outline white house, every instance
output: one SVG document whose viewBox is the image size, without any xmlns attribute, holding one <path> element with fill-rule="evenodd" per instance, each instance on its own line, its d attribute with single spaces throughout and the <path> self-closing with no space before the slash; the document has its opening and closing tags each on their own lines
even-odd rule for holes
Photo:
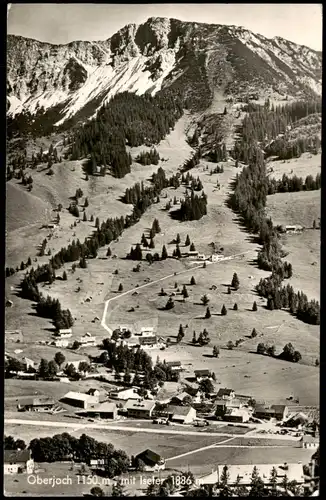
<svg viewBox="0 0 326 500">
<path fill-rule="evenodd" d="M 91 335 L 89 332 L 85 332 L 87 333 L 82 337 L 81 337 L 79 341 L 83 346 L 87 345 L 91 346 L 95 346 L 96 344 L 96 337 Z"/>
<path fill-rule="evenodd" d="M 112 391 L 110 393 L 110 398 L 115 399 L 126 401 L 129 399 L 132 400 L 136 400 L 140 399 L 140 397 L 137 391 L 138 390 L 134 388 L 130 388 L 128 389 Z"/>
<path fill-rule="evenodd" d="M 224 255 L 220 254 L 214 254 L 210 256 L 210 261 L 212 262 L 216 262 L 220 261 L 224 259 Z"/>
<path fill-rule="evenodd" d="M 31 475 L 34 471 L 34 461 L 31 457 L 31 451 L 26 449 L 27 450 L 4 450 L 4 474 L 7 475 L 12 474 L 16 474 L 20 472 L 24 472 Z"/>
<path fill-rule="evenodd" d="M 86 409 L 93 405 L 95 405 L 99 403 L 99 396 L 70 391 L 61 399 L 61 402 L 68 404 L 72 406 L 80 407 L 84 409 Z"/>
<path fill-rule="evenodd" d="M 154 334 L 154 328 L 152 327 L 142 327 L 140 333 L 141 336 L 153 336 Z"/>
<path fill-rule="evenodd" d="M 57 347 L 61 347 L 65 348 L 69 346 L 70 342 L 70 341 L 64 338 L 62 340 L 61 338 L 59 339 L 54 340 L 51 344 L 56 346 Z"/>
<path fill-rule="evenodd" d="M 190 406 L 177 406 L 169 405 L 167 409 L 167 412 L 172 422 L 183 424 L 189 424 L 193 422 L 196 418 L 196 410 Z"/>
<path fill-rule="evenodd" d="M 59 329 L 59 332 L 56 334 L 61 338 L 70 338 L 72 335 L 72 329 L 70 328 L 68 329 Z"/>
</svg>

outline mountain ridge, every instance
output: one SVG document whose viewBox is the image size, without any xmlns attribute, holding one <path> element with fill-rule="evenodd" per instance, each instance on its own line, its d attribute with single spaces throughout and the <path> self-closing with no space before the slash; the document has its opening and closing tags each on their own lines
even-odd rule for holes
<svg viewBox="0 0 326 500">
<path fill-rule="evenodd" d="M 129 23 L 107 39 L 99 41 L 73 41 L 63 45 L 44 42 L 11 34 L 7 35 L 7 107 L 9 116 L 15 117 L 23 112 L 35 113 L 58 108 L 58 112 L 54 113 L 53 122 L 58 125 L 84 111 L 84 118 L 93 116 L 99 108 L 117 93 L 125 91 L 134 92 L 139 95 L 149 92 L 152 96 L 169 88 L 180 93 L 197 109 L 204 109 L 211 103 L 215 88 L 222 89 L 227 96 L 238 96 L 246 93 L 277 92 L 282 95 L 299 97 L 307 93 L 317 96 L 321 95 L 322 53 L 279 37 L 269 39 L 242 27 L 181 21 L 171 18 L 152 17 L 142 24 Z"/>
</svg>

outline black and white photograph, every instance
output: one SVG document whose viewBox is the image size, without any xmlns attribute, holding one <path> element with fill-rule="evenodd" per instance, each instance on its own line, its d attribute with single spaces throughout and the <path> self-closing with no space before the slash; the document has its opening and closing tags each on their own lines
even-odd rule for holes
<svg viewBox="0 0 326 500">
<path fill-rule="evenodd" d="M 320 296 L 322 74 L 322 4 L 159 3 L 137 4 L 89 3 L 8 3 L 6 47 L 5 281 L 3 489 L 6 497 L 295 497 L 320 496 Z"/>
</svg>

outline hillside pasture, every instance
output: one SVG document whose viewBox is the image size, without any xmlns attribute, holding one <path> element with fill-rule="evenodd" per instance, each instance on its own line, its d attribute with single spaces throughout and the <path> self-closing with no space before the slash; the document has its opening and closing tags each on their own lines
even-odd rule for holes
<svg viewBox="0 0 326 500">
<path fill-rule="evenodd" d="M 268 161 L 267 166 L 267 172 L 271 178 L 279 180 L 282 178 L 283 174 L 286 174 L 289 178 L 295 175 L 298 177 L 302 177 L 304 181 L 307 175 L 311 175 L 315 178 L 316 175 L 321 172 L 321 152 L 315 155 L 311 153 L 304 153 L 298 158 L 293 158 L 286 160 L 280 160 Z"/>
<path fill-rule="evenodd" d="M 312 228 L 313 221 L 315 220 L 317 224 L 321 214 L 321 190 L 315 190 L 313 191 L 305 191 L 286 193 L 276 193 L 267 197 L 266 215 L 272 218 L 274 225 L 300 225 L 306 228 Z"/>
</svg>

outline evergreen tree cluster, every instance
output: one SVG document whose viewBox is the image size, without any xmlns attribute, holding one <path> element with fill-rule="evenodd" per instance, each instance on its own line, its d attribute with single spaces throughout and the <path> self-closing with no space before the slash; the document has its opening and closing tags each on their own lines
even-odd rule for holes
<svg viewBox="0 0 326 500">
<path fill-rule="evenodd" d="M 258 144 L 268 149 L 268 145 L 281 134 L 285 135 L 294 122 L 311 114 L 316 113 L 321 113 L 321 101 L 317 100 L 299 101 L 275 107 L 253 105 L 253 104 L 248 105 L 246 110 L 248 113 L 244 119 L 242 126 L 242 137 L 235 144 L 233 152 L 233 157 L 245 163 L 249 163 L 255 155 L 255 149 Z"/>
<path fill-rule="evenodd" d="M 217 146 L 204 156 L 210 161 L 216 163 L 214 162 L 226 161 L 227 157 L 227 155 L 226 146 L 224 142 L 220 144 L 217 144 Z"/>
<path fill-rule="evenodd" d="M 116 450 L 112 444 L 98 441 L 91 437 L 84 434 L 77 438 L 66 433 L 62 433 L 52 437 L 38 438 L 33 439 L 29 444 L 29 448 L 35 461 L 40 462 L 52 462 L 68 460 L 90 464 L 91 459 L 105 459 L 105 470 L 107 477 L 114 477 L 128 470 L 130 459 L 124 451 L 120 450 Z"/>
<path fill-rule="evenodd" d="M 210 175 L 221 173 L 225 172 L 224 171 L 223 165 L 219 166 L 218 164 L 215 168 L 210 170 Z"/>
<path fill-rule="evenodd" d="M 321 189 L 321 175 L 319 172 L 314 179 L 312 175 L 307 175 L 304 182 L 303 178 L 297 176 L 289 177 L 285 174 L 283 174 L 282 179 L 278 180 L 271 178 L 269 179 L 268 188 L 268 195 L 277 193 L 294 192 L 304 191 L 317 190 Z"/>
<path fill-rule="evenodd" d="M 184 173 L 194 168 L 198 165 L 200 161 L 201 153 L 200 148 L 197 148 L 197 149 L 189 159 L 184 162 L 181 168 L 181 172 Z"/>
<path fill-rule="evenodd" d="M 133 148 L 145 144 L 150 146 L 159 143 L 170 131 L 174 127 L 175 123 L 183 114 L 181 99 L 167 95 L 152 97 L 148 94 L 141 96 L 132 93 L 124 92 L 115 96 L 99 110 L 96 117 L 75 131 L 73 143 L 71 149 L 71 159 L 77 159 L 90 156 L 88 174 L 94 174 L 97 165 L 106 168 L 110 165 L 113 176 L 120 178 L 130 172 L 131 158 L 126 149 L 126 144 Z"/>
<path fill-rule="evenodd" d="M 310 152 L 314 154 L 317 154 L 321 146 L 321 141 L 319 135 L 314 135 L 307 137 L 301 137 L 294 140 L 290 140 L 287 136 L 277 139 L 264 148 L 265 153 L 266 157 L 277 156 L 279 160 L 282 160 L 300 157 L 302 153 L 306 152 Z"/>
<path fill-rule="evenodd" d="M 194 330 L 193 334 L 192 343 L 196 345 L 196 344 L 200 346 L 208 345 L 211 339 L 210 339 L 208 331 L 207 331 L 205 327 L 202 332 L 199 333 L 198 337 L 196 337 L 196 333 Z"/>
<path fill-rule="evenodd" d="M 207 214 L 207 197 L 204 192 L 199 196 L 194 194 L 193 190 L 190 196 L 186 196 L 185 200 L 181 200 L 181 204 L 180 209 L 174 212 L 173 215 L 176 218 L 182 221 L 193 220 L 198 220 L 202 217 Z"/>
<path fill-rule="evenodd" d="M 143 165 L 152 165 L 150 164 L 158 165 L 160 158 L 159 154 L 155 148 L 153 148 L 148 152 L 141 152 L 135 159 L 135 161 Z"/>
<path fill-rule="evenodd" d="M 309 324 L 320 325 L 320 307 L 319 302 L 313 299 L 309 301 L 306 295 L 302 291 L 296 292 L 291 285 L 281 286 L 282 279 L 277 275 L 273 274 L 267 278 L 262 278 L 256 287 L 258 294 L 268 299 L 267 300 L 267 308 L 271 310 L 278 309 L 287 309 L 299 319 Z"/>
</svg>

